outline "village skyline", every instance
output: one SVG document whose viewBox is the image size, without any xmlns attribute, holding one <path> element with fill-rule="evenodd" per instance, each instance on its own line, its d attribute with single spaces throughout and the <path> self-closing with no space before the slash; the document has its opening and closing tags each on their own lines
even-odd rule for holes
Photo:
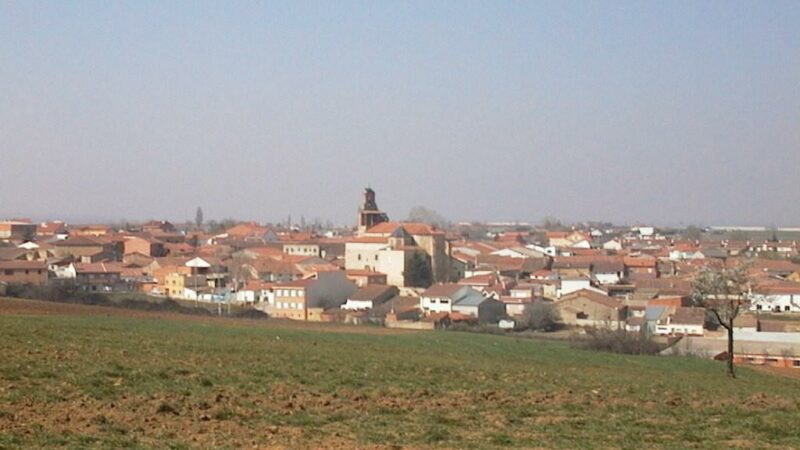
<svg viewBox="0 0 800 450">
<path fill-rule="evenodd" d="M 800 92 L 797 88 L 800 8 L 797 3 L 693 2 L 643 5 L 632 1 L 612 7 L 574 3 L 378 3 L 338 2 L 332 5 L 230 2 L 224 9 L 215 3 L 172 4 L 23 2 L 0 4 L 0 84 L 6 87 L 0 107 L 0 217 L 62 218 L 74 222 L 191 218 L 199 205 L 212 217 L 273 222 L 291 216 L 351 223 L 349 207 L 364 184 L 377 188 L 391 217 L 403 218 L 415 204 L 429 207 L 453 221 L 538 221 L 547 215 L 571 222 L 594 220 L 627 223 L 792 226 L 800 225 L 795 171 L 800 165 Z"/>
<path fill-rule="evenodd" d="M 420 211 L 435 216 L 421 221 L 425 222 L 444 222 L 450 225 L 480 224 L 485 225 L 516 225 L 534 228 L 546 228 L 548 222 L 556 222 L 565 226 L 576 226 L 598 224 L 606 224 L 616 227 L 653 226 L 676 230 L 691 227 L 707 229 L 753 231 L 768 231 L 773 230 L 800 231 L 800 221 L 795 222 L 781 223 L 766 219 L 755 218 L 738 222 L 710 222 L 694 221 L 683 218 L 662 221 L 641 219 L 629 221 L 621 221 L 604 218 L 562 217 L 550 214 L 530 215 L 518 214 L 511 217 L 490 217 L 472 218 L 450 217 L 423 203 L 418 203 L 396 211 L 386 208 L 393 221 L 420 221 L 416 216 Z M 0 204 L 0 219 L 39 222 L 60 221 L 73 224 L 139 224 L 156 220 L 167 220 L 176 224 L 190 224 L 195 222 L 198 209 L 202 211 L 206 222 L 219 223 L 242 223 L 253 222 L 265 225 L 276 225 L 281 226 L 313 224 L 318 228 L 347 228 L 353 226 L 352 204 L 358 197 L 354 196 L 343 206 L 350 214 L 337 214 L 335 218 L 319 216 L 313 213 L 281 212 L 277 211 L 270 214 L 245 214 L 241 216 L 220 216 L 200 205 L 194 208 L 186 207 L 183 214 L 127 216 L 115 217 L 99 213 L 93 214 L 62 214 L 50 212 L 32 213 L 13 211 L 4 211 Z M 390 206 L 393 202 L 388 197 L 385 201 Z"/>
</svg>

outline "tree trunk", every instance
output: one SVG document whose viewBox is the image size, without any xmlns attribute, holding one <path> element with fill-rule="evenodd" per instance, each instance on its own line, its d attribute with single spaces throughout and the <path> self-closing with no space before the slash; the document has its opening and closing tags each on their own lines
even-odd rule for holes
<svg viewBox="0 0 800 450">
<path fill-rule="evenodd" d="M 734 366 L 734 332 L 733 325 L 732 321 L 727 328 L 728 336 L 728 344 L 727 363 L 728 375 L 732 378 L 736 378 Z"/>
</svg>

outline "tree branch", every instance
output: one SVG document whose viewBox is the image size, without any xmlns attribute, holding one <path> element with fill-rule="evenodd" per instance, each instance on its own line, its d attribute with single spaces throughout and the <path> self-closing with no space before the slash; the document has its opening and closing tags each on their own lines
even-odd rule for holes
<svg viewBox="0 0 800 450">
<path fill-rule="evenodd" d="M 723 321 L 718 312 L 716 309 L 711 309 L 717 320 L 724 328 L 730 330 L 730 326 Z"/>
</svg>

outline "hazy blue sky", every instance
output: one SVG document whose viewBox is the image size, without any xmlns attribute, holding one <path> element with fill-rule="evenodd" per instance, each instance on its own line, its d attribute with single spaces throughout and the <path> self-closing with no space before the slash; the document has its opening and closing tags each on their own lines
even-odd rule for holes
<svg viewBox="0 0 800 450">
<path fill-rule="evenodd" d="M 233 217 L 263 221 L 281 220 L 289 214 L 352 223 L 363 186 L 370 184 L 378 193 L 378 204 L 394 218 L 405 218 L 412 205 L 428 205 L 451 219 L 538 220 L 548 215 L 570 220 L 586 219 L 628 222 L 800 225 L 800 1 L 550 2 L 230 2 L 68 2 L 0 1 L 0 215 L 82 219 L 192 219 L 196 206 L 203 206 L 207 218 Z"/>
</svg>

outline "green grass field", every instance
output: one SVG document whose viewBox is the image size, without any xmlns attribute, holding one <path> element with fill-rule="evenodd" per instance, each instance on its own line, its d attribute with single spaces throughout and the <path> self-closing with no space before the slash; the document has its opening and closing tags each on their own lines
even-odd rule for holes
<svg viewBox="0 0 800 450">
<path fill-rule="evenodd" d="M 451 332 L 393 333 L 369 328 L 311 327 L 248 321 L 107 315 L 57 315 L 17 314 L 0 316 L 0 448 L 64 447 L 69 448 L 393 448 L 406 447 L 483 448 L 800 448 L 800 380 L 741 369 L 739 380 L 726 379 L 720 362 L 674 357 L 636 357 L 577 351 L 559 343 Z"/>
</svg>

